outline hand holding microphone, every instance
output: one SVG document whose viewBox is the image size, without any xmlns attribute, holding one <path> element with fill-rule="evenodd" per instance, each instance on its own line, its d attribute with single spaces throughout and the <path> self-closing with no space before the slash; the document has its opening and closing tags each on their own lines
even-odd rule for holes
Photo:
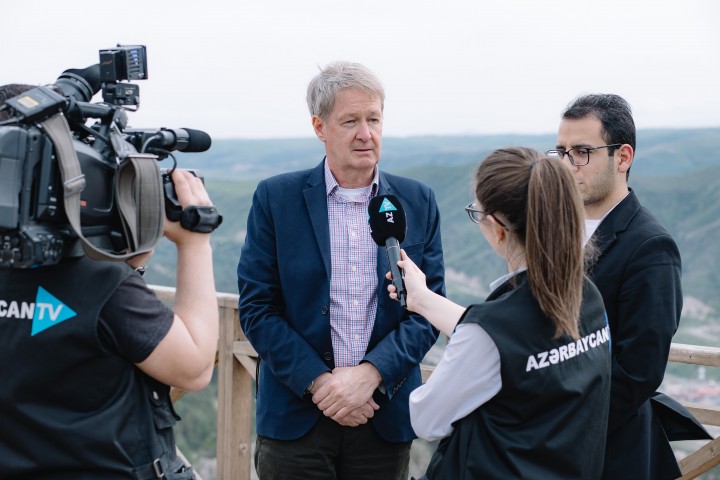
<svg viewBox="0 0 720 480">
<path fill-rule="evenodd" d="M 459 319 L 464 312 L 465 308 L 432 291 L 428 288 L 425 274 L 409 257 L 405 251 L 400 251 L 399 244 L 404 240 L 407 227 L 405 213 L 399 200 L 394 195 L 382 195 L 372 198 L 368 208 L 372 239 L 379 245 L 386 247 L 390 265 L 390 271 L 387 277 L 392 280 L 392 284 L 387 287 L 391 297 L 395 294 L 402 307 L 425 317 L 433 326 L 450 337 Z M 398 260 L 402 264 L 402 270 L 398 264 Z M 408 306 L 408 296 L 410 301 Z"/>
<path fill-rule="evenodd" d="M 423 306 L 428 303 L 428 297 L 436 295 L 428 289 L 425 274 L 407 255 L 407 253 L 401 248 L 401 263 L 402 279 L 405 289 L 405 308 L 410 311 L 419 313 Z M 395 285 L 391 283 L 388 287 L 390 298 L 399 300 Z M 389 271 L 386 275 L 387 279 L 393 280 Z"/>
<path fill-rule="evenodd" d="M 400 302 L 401 307 L 406 308 L 406 294 L 402 272 L 397 263 L 401 258 L 399 244 L 404 240 L 407 227 L 404 209 L 398 198 L 393 195 L 380 195 L 371 199 L 368 208 L 371 235 L 376 244 L 386 247 L 389 261 L 392 283 L 396 290 L 397 297 Z"/>
</svg>

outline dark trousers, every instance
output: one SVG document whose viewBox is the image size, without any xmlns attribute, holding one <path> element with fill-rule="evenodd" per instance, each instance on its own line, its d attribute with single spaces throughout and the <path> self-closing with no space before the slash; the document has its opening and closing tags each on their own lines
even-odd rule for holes
<svg viewBox="0 0 720 480">
<path fill-rule="evenodd" d="M 344 427 L 323 416 L 307 434 L 297 440 L 285 441 L 258 436 L 255 451 L 255 466 L 260 480 L 307 480 L 311 479 L 334 480 L 407 480 L 411 442 L 391 443 L 384 440 L 376 433 L 370 422 L 357 427 Z"/>
</svg>

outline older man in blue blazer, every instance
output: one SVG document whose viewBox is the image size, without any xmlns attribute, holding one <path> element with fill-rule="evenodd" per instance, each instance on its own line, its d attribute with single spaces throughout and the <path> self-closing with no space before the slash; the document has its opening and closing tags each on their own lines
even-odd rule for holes
<svg viewBox="0 0 720 480">
<path fill-rule="evenodd" d="M 437 339 L 437 333 L 423 317 L 408 313 L 388 297 L 386 274 L 390 269 L 387 253 L 371 239 L 368 222 L 368 204 L 375 195 L 394 194 L 405 208 L 408 230 L 401 247 L 424 270 L 430 288 L 444 295 L 444 275 L 439 214 L 432 190 L 419 182 L 379 171 L 377 165 L 380 160 L 384 94 L 380 81 L 362 65 L 337 61 L 322 69 L 308 86 L 308 101 L 315 133 L 325 145 L 326 158 L 315 168 L 276 176 L 259 182 L 248 218 L 247 234 L 238 266 L 239 310 L 242 329 L 260 356 L 258 377 L 256 467 L 261 479 L 300 478 L 407 479 L 410 445 L 415 436 L 409 421 L 408 394 L 421 383 L 419 363 Z"/>
</svg>

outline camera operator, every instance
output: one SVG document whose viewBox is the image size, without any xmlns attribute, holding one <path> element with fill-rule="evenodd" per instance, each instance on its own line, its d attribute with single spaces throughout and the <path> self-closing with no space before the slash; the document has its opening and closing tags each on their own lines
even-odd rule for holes
<svg viewBox="0 0 720 480">
<path fill-rule="evenodd" d="M 193 471 L 177 457 L 172 427 L 178 419 L 169 399 L 169 385 L 191 391 L 205 388 L 212 376 L 218 337 L 218 314 L 209 235 L 183 229 L 178 222 L 164 221 L 164 234 L 177 248 L 176 296 L 173 311 L 164 305 L 147 286 L 141 276 L 150 253 L 134 257 L 126 262 L 97 261 L 86 257 L 62 259 L 58 265 L 27 269 L 0 268 L 0 457 L 0 476 L 6 480 L 31 478 L 37 480 L 82 479 L 194 479 Z M 212 204 L 201 180 L 186 171 L 176 170 L 171 174 L 181 206 Z M 0 86 L 0 100 L 19 94 L 31 87 L 20 85 Z"/>
</svg>

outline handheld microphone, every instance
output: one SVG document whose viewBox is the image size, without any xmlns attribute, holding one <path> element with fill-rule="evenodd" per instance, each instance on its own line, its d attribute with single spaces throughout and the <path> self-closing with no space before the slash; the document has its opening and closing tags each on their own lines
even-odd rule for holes
<svg viewBox="0 0 720 480">
<path fill-rule="evenodd" d="M 134 144 L 142 153 L 149 148 L 162 148 L 166 150 L 176 150 L 188 152 L 203 152 L 208 150 L 211 145 L 211 138 L 206 132 L 187 128 L 174 129 L 164 128 L 158 129 L 127 129 L 123 132 L 126 136 L 127 140 Z"/>
<path fill-rule="evenodd" d="M 386 247 L 392 276 L 392 282 L 395 287 L 399 302 L 402 308 L 406 308 L 406 294 L 402 272 L 397 263 L 401 258 L 399 244 L 404 240 L 407 228 L 405 212 L 398 198 L 393 195 L 380 195 L 371 199 L 368 207 L 369 221 L 372 237 L 376 244 Z"/>
</svg>

